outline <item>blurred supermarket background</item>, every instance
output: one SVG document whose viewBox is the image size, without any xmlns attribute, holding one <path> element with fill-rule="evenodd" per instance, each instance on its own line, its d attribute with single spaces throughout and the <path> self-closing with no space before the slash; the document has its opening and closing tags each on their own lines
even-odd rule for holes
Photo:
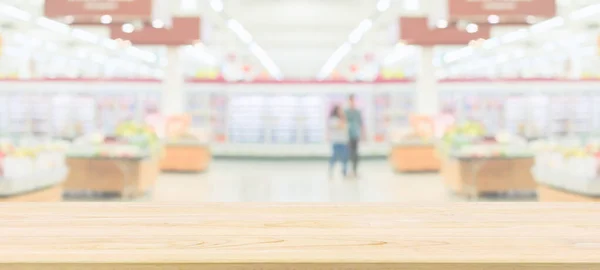
<svg viewBox="0 0 600 270">
<path fill-rule="evenodd" d="M 0 201 L 120 200 L 167 201 L 385 202 L 520 201 L 600 201 L 600 0 L 326 0 L 0 0 Z M 348 96 L 356 95 L 356 107 L 362 112 L 364 132 L 359 149 L 361 160 L 357 177 L 330 176 L 328 160 L 332 153 L 329 119 L 333 106 L 349 107 Z"/>
</svg>

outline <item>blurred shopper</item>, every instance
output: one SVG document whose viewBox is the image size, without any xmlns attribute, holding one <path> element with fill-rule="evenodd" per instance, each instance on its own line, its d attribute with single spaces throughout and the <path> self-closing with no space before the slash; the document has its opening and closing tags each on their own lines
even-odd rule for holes
<svg viewBox="0 0 600 270">
<path fill-rule="evenodd" d="M 352 177 L 358 177 L 359 150 L 359 143 L 361 139 L 365 137 L 364 134 L 364 124 L 363 120 L 362 113 L 357 107 L 355 97 L 354 95 L 349 95 L 349 106 L 345 113 L 348 129 L 349 140 L 348 147 L 350 160 L 352 164 Z"/>
<path fill-rule="evenodd" d="M 347 175 L 348 151 L 348 144 L 349 140 L 347 124 L 345 116 L 343 111 L 340 106 L 336 105 L 333 108 L 330 114 L 328 122 L 329 135 L 329 139 L 332 144 L 333 153 L 330 159 L 329 165 L 329 171 L 330 177 L 333 177 L 333 173 L 335 165 L 339 161 L 342 165 L 342 172 L 344 177 L 348 176 Z"/>
</svg>

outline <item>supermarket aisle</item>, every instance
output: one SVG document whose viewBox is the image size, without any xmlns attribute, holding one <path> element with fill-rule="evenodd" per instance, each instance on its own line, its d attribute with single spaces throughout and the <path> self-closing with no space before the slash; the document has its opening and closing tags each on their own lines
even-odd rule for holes
<svg viewBox="0 0 600 270">
<path fill-rule="evenodd" d="M 152 200 L 162 202 L 388 202 L 431 203 L 457 201 L 458 199 L 447 192 L 443 186 L 437 174 L 420 174 L 398 175 L 394 174 L 386 161 L 367 161 L 362 164 L 362 177 L 358 180 L 343 180 L 339 177 L 329 181 L 326 161 L 296 161 L 292 162 L 252 161 L 216 161 L 208 173 L 199 175 L 189 174 L 162 174 Z"/>
</svg>

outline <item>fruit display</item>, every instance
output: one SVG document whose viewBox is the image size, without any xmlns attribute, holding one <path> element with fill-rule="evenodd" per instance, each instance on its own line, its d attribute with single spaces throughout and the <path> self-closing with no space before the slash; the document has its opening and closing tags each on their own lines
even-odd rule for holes
<svg viewBox="0 0 600 270">
<path fill-rule="evenodd" d="M 501 157 L 508 158 L 531 157 L 533 154 L 531 147 L 523 138 L 506 133 L 499 133 L 493 136 L 486 135 L 486 130 L 481 124 L 474 122 L 467 122 L 449 128 L 442 138 L 439 148 L 443 154 L 461 158 L 480 158 Z"/>
<path fill-rule="evenodd" d="M 117 126 L 114 134 L 108 135 L 96 133 L 86 135 L 75 140 L 69 149 L 68 154 L 69 157 L 94 157 L 117 158 L 142 158 L 151 156 L 160 150 L 160 141 L 155 132 L 149 126 L 131 122 L 125 122 Z"/>
<path fill-rule="evenodd" d="M 37 190 L 55 185 L 65 180 L 68 172 L 65 155 L 68 146 L 68 142 L 56 141 L 45 141 L 30 139 L 23 139 L 17 140 L 4 138 L 0 140 L 0 196 L 10 196 Z"/>
<path fill-rule="evenodd" d="M 596 196 L 600 196 L 600 139 L 568 138 L 570 139 L 558 139 L 541 141 L 535 142 L 534 149 L 536 150 L 535 163 L 532 172 L 538 183 L 561 189 L 586 195 Z"/>
</svg>

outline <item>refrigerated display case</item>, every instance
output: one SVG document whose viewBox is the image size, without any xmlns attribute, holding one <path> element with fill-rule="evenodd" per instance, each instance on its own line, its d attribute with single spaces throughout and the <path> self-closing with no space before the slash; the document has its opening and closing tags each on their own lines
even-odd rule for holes
<svg viewBox="0 0 600 270">
<path fill-rule="evenodd" d="M 266 97 L 266 109 L 265 111 L 267 120 L 267 143 L 280 144 L 293 144 L 298 142 L 299 124 L 298 126 L 299 115 L 298 111 L 300 106 L 299 101 L 299 97 L 292 95 L 277 95 Z"/>
<path fill-rule="evenodd" d="M 229 142 L 238 143 L 265 143 L 266 139 L 266 126 L 267 100 L 264 95 L 236 95 L 229 98 L 228 122 Z"/>
<path fill-rule="evenodd" d="M 210 95 L 210 115 L 212 134 L 212 141 L 216 143 L 225 143 L 228 139 L 227 129 L 228 101 L 228 97 L 224 94 L 220 94 L 214 93 Z"/>
<path fill-rule="evenodd" d="M 326 142 L 326 131 L 324 119 L 326 119 L 327 115 L 324 109 L 324 100 L 321 96 L 315 95 L 308 95 L 299 97 L 299 116 L 298 114 L 299 121 L 300 139 L 303 144 L 316 144 Z"/>
</svg>

